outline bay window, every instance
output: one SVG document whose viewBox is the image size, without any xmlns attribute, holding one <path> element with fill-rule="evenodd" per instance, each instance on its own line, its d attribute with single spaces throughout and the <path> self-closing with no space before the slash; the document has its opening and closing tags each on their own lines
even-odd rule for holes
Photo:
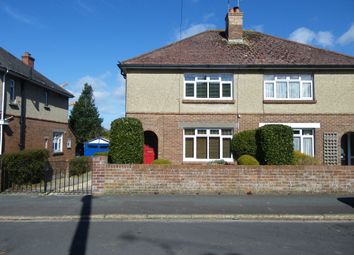
<svg viewBox="0 0 354 255">
<path fill-rule="evenodd" d="M 209 99 L 211 100 L 216 99 L 228 99 L 226 100 L 232 99 L 232 82 L 233 78 L 232 74 L 186 74 L 184 77 L 184 99 Z"/>
<path fill-rule="evenodd" d="M 232 161 L 231 149 L 232 129 L 227 128 L 223 129 L 216 128 L 208 129 L 199 128 L 199 129 L 188 128 L 184 130 L 184 161 L 210 161 L 215 160 L 222 159 L 226 161 Z"/>
<path fill-rule="evenodd" d="M 264 75 L 264 99 L 267 100 L 313 100 L 313 76 L 309 74 L 296 75 L 294 74 L 290 74 L 286 75 Z"/>
</svg>

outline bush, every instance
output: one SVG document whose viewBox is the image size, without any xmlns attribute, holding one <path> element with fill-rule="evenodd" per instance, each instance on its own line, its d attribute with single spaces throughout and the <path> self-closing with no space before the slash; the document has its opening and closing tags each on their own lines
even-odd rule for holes
<svg viewBox="0 0 354 255">
<path fill-rule="evenodd" d="M 27 150 L 16 153 L 11 153 L 2 155 L 1 157 L 3 168 L 7 174 L 8 181 L 9 183 L 21 185 L 26 184 L 33 184 L 38 183 L 44 179 L 44 170 L 48 162 L 49 154 L 47 150 L 42 149 L 40 150 Z"/>
<path fill-rule="evenodd" d="M 256 132 L 257 150 L 257 158 L 261 164 L 274 165 L 288 165 L 292 164 L 293 160 L 293 133 L 292 129 L 288 126 L 282 125 L 265 125 L 264 127 L 258 128 Z"/>
<path fill-rule="evenodd" d="M 168 165 L 172 163 L 168 160 L 164 159 L 157 159 L 153 161 L 152 164 L 162 165 L 166 165 L 164 164 Z"/>
<path fill-rule="evenodd" d="M 234 159 L 238 159 L 241 156 L 246 154 L 251 156 L 256 157 L 257 146 L 256 141 L 256 130 L 248 130 L 237 133 L 233 136 L 232 143 L 232 151 L 234 158 Z"/>
<path fill-rule="evenodd" d="M 301 151 L 294 151 L 293 154 L 293 164 L 296 165 L 317 165 L 319 164 L 318 160 L 311 156 L 309 156 L 300 152 Z"/>
<path fill-rule="evenodd" d="M 109 152 L 108 151 L 106 152 L 96 152 L 95 151 L 94 156 L 108 156 Z"/>
<path fill-rule="evenodd" d="M 143 163 L 144 131 L 140 120 L 133 118 L 126 117 L 115 120 L 111 123 L 110 144 L 110 150 L 109 155 L 111 159 L 112 163 L 125 164 L 139 164 Z"/>
<path fill-rule="evenodd" d="M 89 162 L 88 157 L 78 157 L 71 159 L 69 162 L 69 176 L 78 176 L 82 174 L 86 173 L 90 171 L 90 166 Z"/>
<path fill-rule="evenodd" d="M 239 165 L 259 165 L 259 164 L 258 160 L 254 157 L 250 155 L 241 155 L 243 156 L 239 157 L 237 161 Z"/>
</svg>

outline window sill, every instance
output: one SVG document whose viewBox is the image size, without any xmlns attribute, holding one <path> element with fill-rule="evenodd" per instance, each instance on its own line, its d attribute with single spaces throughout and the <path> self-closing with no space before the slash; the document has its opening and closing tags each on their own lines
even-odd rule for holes
<svg viewBox="0 0 354 255">
<path fill-rule="evenodd" d="M 316 104 L 317 102 L 317 100 L 263 100 L 263 103 L 266 104 Z"/>
<path fill-rule="evenodd" d="M 44 109 L 50 111 L 50 106 L 44 106 Z"/>
<path fill-rule="evenodd" d="M 183 98 L 182 103 L 187 104 L 234 104 L 235 102 L 235 100 L 206 100 L 208 99 L 204 100 L 205 99 L 201 100 L 188 99 L 184 99 Z"/>
<path fill-rule="evenodd" d="M 8 104 L 12 107 L 14 107 L 18 108 L 19 106 L 20 105 L 16 102 L 11 102 Z"/>
</svg>

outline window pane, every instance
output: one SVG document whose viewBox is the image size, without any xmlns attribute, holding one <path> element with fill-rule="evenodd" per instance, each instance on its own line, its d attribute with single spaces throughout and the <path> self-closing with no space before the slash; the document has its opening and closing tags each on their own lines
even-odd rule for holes
<svg viewBox="0 0 354 255">
<path fill-rule="evenodd" d="M 267 81 L 275 80 L 275 75 L 264 75 L 264 80 Z"/>
<path fill-rule="evenodd" d="M 210 83 L 209 86 L 209 98 L 220 98 L 220 84 L 218 83 Z"/>
<path fill-rule="evenodd" d="M 196 75 L 197 80 L 206 80 L 207 79 L 207 75 Z"/>
<path fill-rule="evenodd" d="M 221 76 L 217 75 L 213 74 L 215 75 L 211 75 L 209 76 L 210 80 L 219 80 L 219 77 Z"/>
<path fill-rule="evenodd" d="M 231 97 L 231 84 L 229 84 L 225 83 L 227 84 L 222 84 L 222 96 L 225 97 Z"/>
<path fill-rule="evenodd" d="M 301 75 L 301 80 L 312 81 L 312 75 Z"/>
<path fill-rule="evenodd" d="M 232 81 L 233 77 L 233 76 L 228 74 L 225 74 L 221 75 L 221 80 L 224 81 Z"/>
<path fill-rule="evenodd" d="M 232 129 L 222 129 L 222 135 L 232 135 Z"/>
<path fill-rule="evenodd" d="M 300 98 L 300 83 L 298 82 L 290 82 L 289 85 L 289 98 Z"/>
<path fill-rule="evenodd" d="M 294 137 L 293 140 L 294 150 L 301 151 L 301 138 L 299 137 Z"/>
<path fill-rule="evenodd" d="M 195 80 L 195 76 L 194 75 L 186 74 L 185 77 L 185 81 L 194 81 Z"/>
<path fill-rule="evenodd" d="M 266 98 L 274 98 L 274 83 L 266 83 L 266 93 L 265 91 L 266 95 Z"/>
<path fill-rule="evenodd" d="M 207 130 L 198 130 L 197 133 L 200 134 L 207 134 Z"/>
<path fill-rule="evenodd" d="M 287 83 L 285 82 L 277 82 L 276 84 L 276 88 L 277 98 L 287 98 Z"/>
<path fill-rule="evenodd" d="M 302 83 L 302 97 L 306 97 L 311 98 L 312 96 L 311 89 L 311 85 L 312 87 L 311 83 L 307 82 L 303 82 L 305 83 Z"/>
<path fill-rule="evenodd" d="M 186 86 L 186 97 L 194 97 L 194 83 L 187 83 Z"/>
<path fill-rule="evenodd" d="M 192 138 L 186 138 L 185 143 L 185 157 L 188 158 L 193 158 L 194 156 L 194 139 Z"/>
<path fill-rule="evenodd" d="M 275 77 L 279 80 L 285 80 L 286 79 L 286 75 L 278 75 Z"/>
<path fill-rule="evenodd" d="M 299 135 L 300 134 L 300 130 L 293 130 L 293 134 L 298 134 Z"/>
<path fill-rule="evenodd" d="M 313 130 L 311 129 L 304 129 L 303 131 L 303 135 L 312 135 L 313 134 Z"/>
<path fill-rule="evenodd" d="M 298 80 L 299 79 L 299 75 L 290 75 L 290 79 L 292 79 L 295 80 L 293 79 Z"/>
<path fill-rule="evenodd" d="M 210 129 L 210 134 L 216 135 L 219 134 L 219 130 L 218 129 L 214 130 L 215 129 L 211 130 Z"/>
<path fill-rule="evenodd" d="M 207 138 L 205 137 L 198 137 L 197 140 L 197 159 L 206 159 L 207 157 Z"/>
<path fill-rule="evenodd" d="M 195 130 L 193 129 L 185 129 L 185 135 L 194 135 L 195 134 Z"/>
<path fill-rule="evenodd" d="M 209 159 L 219 159 L 220 157 L 220 141 L 219 137 L 212 137 L 210 138 L 209 139 Z"/>
<path fill-rule="evenodd" d="M 197 83 L 197 98 L 207 98 L 207 83 Z"/>
<path fill-rule="evenodd" d="M 303 143 L 303 153 L 307 155 L 313 156 L 312 153 L 312 138 L 304 138 L 303 141 L 304 145 Z"/>
<path fill-rule="evenodd" d="M 224 138 L 223 141 L 223 158 L 231 158 L 231 139 L 227 138 Z"/>
</svg>

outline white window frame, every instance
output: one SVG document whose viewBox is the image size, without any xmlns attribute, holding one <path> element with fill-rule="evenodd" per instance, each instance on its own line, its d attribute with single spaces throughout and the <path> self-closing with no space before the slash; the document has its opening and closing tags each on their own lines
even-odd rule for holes
<svg viewBox="0 0 354 255">
<path fill-rule="evenodd" d="M 9 83 L 9 88 L 10 96 L 9 94 L 10 104 L 15 104 L 16 102 L 16 88 L 15 81 L 11 79 L 7 82 Z"/>
<path fill-rule="evenodd" d="M 53 132 L 53 153 L 62 153 L 63 151 L 63 139 L 64 133 L 62 132 Z M 58 146 L 55 145 L 58 144 Z"/>
<path fill-rule="evenodd" d="M 293 137 L 297 137 L 300 138 L 300 152 L 303 153 L 304 153 L 304 142 L 303 142 L 305 138 L 311 138 L 312 144 L 312 151 L 310 156 L 314 157 L 314 143 L 315 135 L 314 137 L 315 130 L 310 128 L 306 128 L 302 129 L 298 128 L 294 128 L 293 131 L 299 131 L 299 134 L 293 134 Z M 310 135 L 304 135 L 303 132 L 305 130 L 311 130 L 312 132 L 312 134 Z"/>
<path fill-rule="evenodd" d="M 292 101 L 313 100 L 314 98 L 314 87 L 313 83 L 314 77 L 312 74 L 301 73 L 303 74 L 265 74 L 264 77 L 264 84 L 263 88 L 264 94 L 264 100 L 287 100 Z M 299 82 L 300 86 L 300 97 L 298 98 L 290 98 L 289 95 L 289 87 L 290 82 Z M 287 97 L 285 98 L 277 98 L 276 86 L 277 82 L 286 82 L 287 86 Z M 305 83 L 310 83 L 311 85 L 311 96 L 309 97 L 303 97 L 303 87 Z M 274 96 L 272 97 L 267 97 L 266 90 L 266 84 L 270 84 L 269 83 L 273 84 L 273 91 Z M 311 80 L 302 80 L 302 75 L 309 75 L 311 76 Z M 268 80 L 267 81 L 266 76 L 270 76 L 274 75 L 276 77 L 272 80 Z M 299 78 L 297 79 L 292 79 L 291 76 L 299 76 Z M 278 76 L 284 76 L 287 78 L 283 79 L 279 79 Z"/>
<path fill-rule="evenodd" d="M 232 100 L 233 98 L 233 74 L 185 74 L 184 77 L 184 99 L 201 100 Z M 207 83 L 207 97 L 205 98 L 201 98 L 197 97 L 197 83 L 203 83 L 203 82 Z M 210 98 L 209 95 L 209 89 L 210 83 L 216 83 L 218 82 L 219 84 L 219 93 L 220 93 L 218 98 Z M 187 96 L 186 94 L 187 92 L 186 87 L 187 83 L 189 84 L 193 83 L 194 89 L 194 96 Z M 227 84 L 230 85 L 230 95 L 229 97 L 225 97 L 224 98 L 222 88 L 223 90 L 223 84 Z M 186 80 L 186 76 L 195 78 L 193 79 L 195 80 Z M 218 76 L 218 79 L 212 79 L 211 76 Z M 206 76 L 203 80 L 198 78 L 202 76 Z M 223 77 L 228 77 L 224 80 Z"/>
<path fill-rule="evenodd" d="M 233 129 L 231 128 L 184 128 L 183 133 L 183 161 L 186 162 L 209 162 L 217 160 L 224 160 L 224 161 L 232 163 L 233 162 L 233 158 L 232 153 L 230 157 L 231 158 L 224 158 L 223 155 L 223 139 L 228 139 L 232 140 L 233 134 Z M 219 144 L 220 158 L 216 159 L 209 159 L 209 138 L 211 137 L 219 137 L 220 140 Z M 197 159 L 197 138 L 200 137 L 206 137 L 207 139 L 207 158 L 205 159 Z M 194 157 L 192 158 L 187 158 L 186 155 L 185 144 L 186 138 L 193 138 L 193 153 Z M 231 135 L 222 135 L 222 130 L 231 130 Z M 194 130 L 194 135 L 186 135 L 186 130 Z M 219 134 L 211 134 L 210 130 L 219 130 Z M 198 134 L 198 130 L 206 130 L 206 134 Z"/>
</svg>

